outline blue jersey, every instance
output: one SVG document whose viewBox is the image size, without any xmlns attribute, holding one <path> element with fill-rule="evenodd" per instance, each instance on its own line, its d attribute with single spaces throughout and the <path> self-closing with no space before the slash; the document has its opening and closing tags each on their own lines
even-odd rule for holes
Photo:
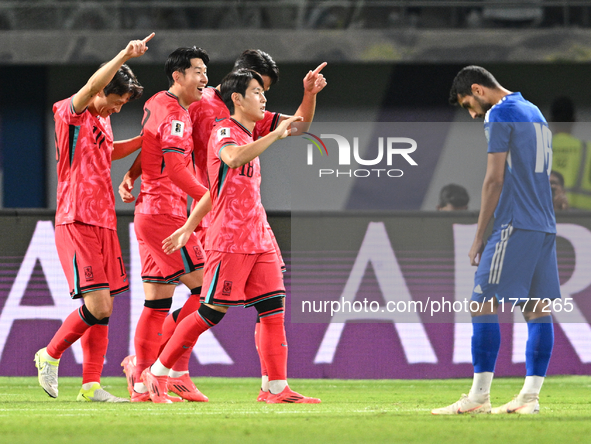
<svg viewBox="0 0 591 444">
<path fill-rule="evenodd" d="M 556 234 L 556 225 L 549 176 L 552 166 L 552 136 L 545 119 L 537 107 L 524 99 L 520 93 L 513 93 L 506 96 L 487 112 L 484 124 L 489 153 L 508 152 L 503 186 L 499 201 L 494 214 L 495 218 L 494 229 L 499 230 L 510 224 L 516 228 Z"/>
</svg>

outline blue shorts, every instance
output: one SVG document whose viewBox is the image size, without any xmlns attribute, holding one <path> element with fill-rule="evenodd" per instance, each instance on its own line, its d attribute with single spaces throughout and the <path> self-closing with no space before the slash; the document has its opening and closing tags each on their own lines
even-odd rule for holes
<svg viewBox="0 0 591 444">
<path fill-rule="evenodd" d="M 501 230 L 495 230 L 487 241 L 476 272 L 474 288 L 471 299 L 480 302 L 488 301 L 494 297 L 507 303 L 515 303 L 515 297 L 521 302 L 526 302 L 529 298 L 556 299 L 561 297 L 556 255 L 556 234 L 519 229 L 509 225 Z"/>
</svg>

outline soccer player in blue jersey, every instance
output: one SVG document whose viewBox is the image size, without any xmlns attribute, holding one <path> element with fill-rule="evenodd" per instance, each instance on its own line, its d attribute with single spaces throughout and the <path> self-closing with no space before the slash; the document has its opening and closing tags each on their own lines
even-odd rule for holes
<svg viewBox="0 0 591 444">
<path fill-rule="evenodd" d="M 524 99 L 519 92 L 513 93 L 502 87 L 491 73 L 478 66 L 469 66 L 462 69 L 454 79 L 450 93 L 450 103 L 458 105 L 467 110 L 473 118 L 484 118 L 484 127 L 488 145 L 487 169 L 482 189 L 481 206 L 475 238 L 469 253 L 471 265 L 478 266 L 471 300 L 479 303 L 479 311 L 473 311 L 472 357 L 474 368 L 473 384 L 469 394 L 449 406 L 432 410 L 433 414 L 487 413 L 513 413 L 530 414 L 539 412 L 538 398 L 552 352 L 554 337 L 549 301 L 560 297 L 555 241 L 556 227 L 549 176 L 552 165 L 552 136 L 545 119 L 537 107 Z M 526 347 L 526 378 L 522 390 L 512 401 L 498 408 L 491 408 L 489 393 L 501 340 L 497 309 L 499 303 L 514 302 L 517 298 L 528 327 L 528 339 Z M 493 234 L 484 242 L 484 233 L 494 214 Z"/>
</svg>

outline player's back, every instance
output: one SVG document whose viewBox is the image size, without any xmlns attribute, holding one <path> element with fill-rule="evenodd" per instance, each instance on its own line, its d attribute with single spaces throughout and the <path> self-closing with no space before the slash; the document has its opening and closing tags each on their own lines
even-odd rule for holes
<svg viewBox="0 0 591 444">
<path fill-rule="evenodd" d="M 489 145 L 489 152 L 508 152 L 502 193 L 495 212 L 495 227 L 500 227 L 510 223 L 517 228 L 547 232 L 555 232 L 555 220 L 549 176 L 552 165 L 552 136 L 545 119 L 537 107 L 522 97 L 520 93 L 513 93 L 506 96 L 498 103 L 490 109 L 485 118 L 485 130 Z"/>
<path fill-rule="evenodd" d="M 192 162 L 193 147 L 192 138 L 192 126 L 188 111 L 178 103 L 178 98 L 167 91 L 162 91 L 150 98 L 144 105 L 144 117 L 142 123 L 142 180 L 140 193 L 136 205 L 136 213 L 149 214 L 171 214 L 177 216 L 186 217 L 187 197 L 185 193 L 171 181 L 167 174 L 164 153 L 173 152 L 183 155 L 185 163 L 188 167 Z M 189 168 L 194 171 L 194 165 Z"/>
</svg>

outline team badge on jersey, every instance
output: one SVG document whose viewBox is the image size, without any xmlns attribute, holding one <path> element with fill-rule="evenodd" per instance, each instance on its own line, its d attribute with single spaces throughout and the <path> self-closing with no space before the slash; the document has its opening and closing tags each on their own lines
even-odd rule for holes
<svg viewBox="0 0 591 444">
<path fill-rule="evenodd" d="M 176 120 L 172 120 L 172 124 L 171 135 L 182 137 L 184 132 L 184 122 L 183 122 Z"/>
<path fill-rule="evenodd" d="M 94 280 L 93 272 L 92 270 L 92 266 L 86 266 L 88 267 L 84 267 L 84 273 L 86 281 L 90 281 Z"/>
<path fill-rule="evenodd" d="M 218 141 L 219 141 L 225 138 L 229 138 L 231 133 L 230 128 L 219 128 L 217 131 L 217 135 Z"/>
<path fill-rule="evenodd" d="M 232 288 L 232 281 L 224 281 L 222 289 L 222 295 L 226 296 L 230 296 Z"/>
</svg>

